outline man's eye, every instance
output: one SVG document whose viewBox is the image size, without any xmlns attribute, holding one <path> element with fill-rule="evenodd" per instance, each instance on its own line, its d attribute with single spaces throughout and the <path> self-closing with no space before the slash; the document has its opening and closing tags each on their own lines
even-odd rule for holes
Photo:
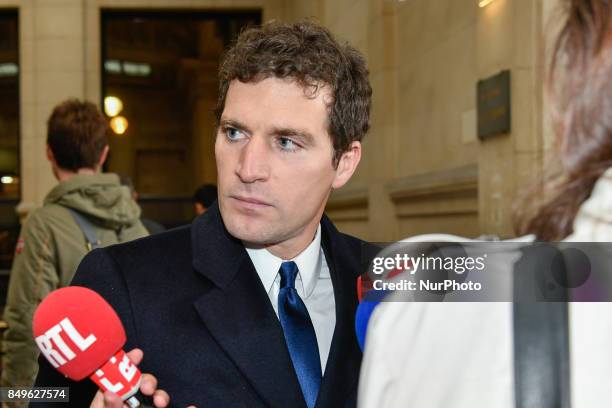
<svg viewBox="0 0 612 408">
<path fill-rule="evenodd" d="M 237 129 L 233 128 L 226 128 L 225 131 L 226 137 L 231 141 L 236 141 L 244 138 L 245 137 L 244 133 Z"/>
<path fill-rule="evenodd" d="M 278 142 L 281 148 L 286 151 L 293 151 L 297 150 L 299 146 L 295 143 L 292 139 L 284 137 L 279 137 Z"/>
</svg>

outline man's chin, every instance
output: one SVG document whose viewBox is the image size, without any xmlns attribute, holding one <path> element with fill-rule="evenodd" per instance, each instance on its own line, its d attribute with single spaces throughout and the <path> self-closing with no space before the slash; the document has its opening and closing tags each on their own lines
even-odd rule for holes
<svg viewBox="0 0 612 408">
<path fill-rule="evenodd" d="M 277 227 L 285 227 L 287 223 L 270 213 L 246 214 L 241 211 L 237 211 L 231 207 L 221 208 L 222 218 L 228 232 L 234 237 L 244 242 L 257 246 L 265 246 L 274 244 L 282 241 L 285 237 L 283 229 Z"/>
<path fill-rule="evenodd" d="M 261 221 L 255 222 L 251 219 L 250 222 L 241 222 L 239 223 L 227 222 L 226 227 L 229 233 L 234 237 L 246 243 L 249 243 L 255 245 L 265 245 L 268 243 L 266 237 L 265 229 L 266 223 L 263 221 L 263 226 Z"/>
</svg>

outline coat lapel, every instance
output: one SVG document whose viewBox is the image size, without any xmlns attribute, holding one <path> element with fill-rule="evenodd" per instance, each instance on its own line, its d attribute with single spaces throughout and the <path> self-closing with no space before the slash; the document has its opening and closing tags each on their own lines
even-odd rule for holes
<svg viewBox="0 0 612 408">
<path fill-rule="evenodd" d="M 299 398 L 302 394 L 285 342 L 283 332 L 266 292 L 242 243 L 229 235 L 224 226 L 218 209 L 216 205 L 203 216 L 194 221 L 192 236 L 194 268 L 214 284 L 211 288 L 195 301 L 194 305 L 206 327 L 216 341 L 243 374 L 267 405 L 274 407 L 306 407 L 304 400 Z"/>
<path fill-rule="evenodd" d="M 354 326 L 354 318 L 357 305 L 357 295 L 356 280 L 361 271 L 360 247 L 348 247 L 340 234 L 325 215 L 322 220 L 322 244 L 331 275 L 334 291 L 336 310 L 336 324 L 329 355 L 317 403 L 317 408 L 328 407 L 342 407 L 348 405 L 349 400 L 356 397 L 356 391 L 359 375 L 361 359 L 361 352 L 358 346 Z"/>
</svg>

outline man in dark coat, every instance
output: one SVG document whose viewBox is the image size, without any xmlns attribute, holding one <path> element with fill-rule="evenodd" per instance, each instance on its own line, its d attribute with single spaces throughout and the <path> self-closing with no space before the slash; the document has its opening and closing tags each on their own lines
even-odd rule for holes
<svg viewBox="0 0 612 408">
<path fill-rule="evenodd" d="M 72 284 L 93 288 L 109 301 L 125 325 L 128 341 L 127 350 L 137 346 L 145 355 L 139 367 L 156 378 L 159 388 L 155 393 L 155 406 L 167 406 L 169 398 L 174 406 L 227 407 L 354 407 L 361 356 L 353 330 L 356 305 L 356 279 L 361 270 L 363 242 L 338 232 L 323 212 L 331 191 L 346 185 L 361 159 L 361 139 L 368 130 L 371 92 L 364 60 L 354 48 L 339 44 L 327 30 L 308 21 L 294 24 L 273 23 L 244 31 L 221 63 L 215 151 L 218 173 L 218 203 L 189 226 L 130 243 L 92 252 L 81 264 Z M 115 395 L 98 393 L 92 383 L 70 383 L 70 406 L 87 406 L 96 393 L 93 406 L 121 406 Z M 38 385 L 66 385 L 66 380 L 55 374 L 46 362 L 41 362 Z M 149 375 L 141 388 L 150 395 L 155 385 Z"/>
</svg>

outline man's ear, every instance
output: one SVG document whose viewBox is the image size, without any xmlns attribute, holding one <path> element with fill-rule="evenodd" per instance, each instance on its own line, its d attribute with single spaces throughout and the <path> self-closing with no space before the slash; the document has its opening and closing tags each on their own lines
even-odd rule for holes
<svg viewBox="0 0 612 408">
<path fill-rule="evenodd" d="M 100 158 L 98 164 L 98 169 L 100 169 L 103 165 L 107 158 L 109 150 L 109 145 L 107 144 L 104 148 L 100 156 Z"/>
<path fill-rule="evenodd" d="M 46 155 L 48 160 L 53 164 L 55 164 L 56 163 L 54 155 L 49 145 L 47 143 L 46 148 Z"/>
<path fill-rule="evenodd" d="M 332 184 L 332 188 L 337 189 L 345 185 L 354 173 L 361 158 L 361 143 L 358 141 L 353 141 L 349 147 L 348 150 L 343 153 L 338 163 L 334 180 Z"/>
</svg>

